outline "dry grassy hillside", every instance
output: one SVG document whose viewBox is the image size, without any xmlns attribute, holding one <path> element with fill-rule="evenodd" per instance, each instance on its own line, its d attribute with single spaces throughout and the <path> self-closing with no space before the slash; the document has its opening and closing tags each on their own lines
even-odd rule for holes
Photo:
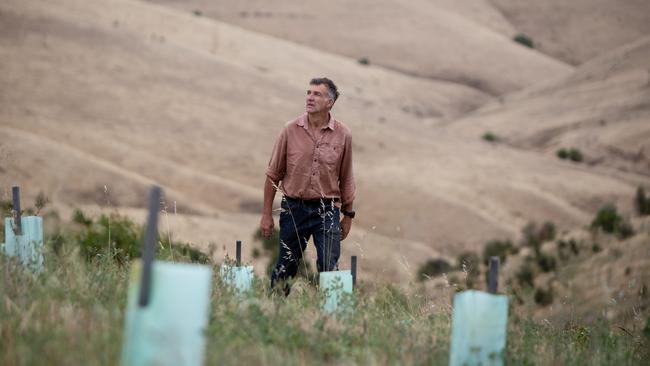
<svg viewBox="0 0 650 366">
<path fill-rule="evenodd" d="M 286 0 L 270 2 L 262 0 L 228 1 L 202 1 L 152 0 L 153 2 L 171 5 L 188 13 L 199 11 L 205 16 L 300 43 L 304 45 L 357 59 L 366 58 L 372 63 L 410 75 L 464 85 L 494 95 L 510 92 L 543 80 L 550 75 L 565 75 L 572 69 L 568 65 L 522 46 L 512 41 L 513 27 L 488 1 L 472 1 L 422 0 L 402 1 L 380 0 L 309 2 Z"/>
<path fill-rule="evenodd" d="M 636 185 L 648 182 L 647 175 L 636 172 L 623 173 L 614 166 L 578 166 L 561 162 L 549 153 L 515 144 L 491 144 L 481 140 L 482 125 L 451 122 L 493 100 L 489 94 L 513 90 L 546 79 L 549 74 L 566 76 L 572 68 L 514 44 L 505 34 L 510 30 L 501 17 L 484 5 L 468 6 L 473 16 L 450 15 L 436 23 L 456 37 L 448 44 L 436 44 L 437 53 L 416 41 L 431 32 L 413 30 L 410 25 L 429 25 L 426 17 L 411 21 L 400 20 L 403 32 L 419 35 L 411 40 L 394 32 L 397 26 L 379 28 L 381 13 L 369 18 L 365 35 L 375 34 L 375 45 L 350 37 L 350 44 L 371 45 L 371 66 L 360 65 L 353 54 L 326 48 L 331 33 L 304 32 L 320 41 L 293 43 L 267 34 L 254 32 L 191 12 L 135 0 L 114 0 L 109 3 L 77 0 L 25 1 L 10 0 L 0 3 L 0 186 L 5 193 L 13 183 L 23 185 L 29 199 L 42 189 L 64 211 L 76 205 L 118 209 L 139 217 L 146 187 L 155 182 L 164 186 L 172 214 L 169 230 L 205 249 L 210 242 L 217 243 L 218 255 L 237 238 L 250 242 L 259 218 L 263 173 L 274 138 L 284 122 L 302 112 L 305 83 L 313 76 L 327 75 L 337 81 L 343 93 L 333 113 L 352 128 L 355 138 L 355 165 L 359 190 L 357 223 L 345 245 L 344 255 L 361 254 L 362 276 L 408 282 L 419 264 L 432 256 L 456 254 L 463 249 L 480 247 L 487 238 L 516 236 L 528 220 L 554 220 L 561 228 L 585 224 L 602 203 L 614 202 L 627 211 Z M 397 55 L 382 61 L 386 67 L 401 60 L 429 70 L 431 53 L 442 57 L 432 70 L 451 77 L 419 78 L 372 64 L 382 55 Z M 410 15 L 438 11 L 407 7 L 410 3 L 399 10 Z M 329 14 L 344 24 L 352 24 L 354 10 L 347 15 Z M 398 41 L 411 53 L 384 52 Z M 437 5 L 452 12 L 457 5 L 441 1 Z M 336 27 L 332 37 L 342 37 L 344 28 Z M 513 73 L 484 65 L 501 65 Z M 480 79 L 480 85 L 462 81 Z"/>
<path fill-rule="evenodd" d="M 531 37 L 540 51 L 571 64 L 578 65 L 627 43 L 632 42 L 650 33 L 650 2 L 643 0 L 575 0 L 571 1 L 553 0 L 536 1 L 532 0 L 490 0 L 512 25 L 518 31 Z"/>
<path fill-rule="evenodd" d="M 569 77 L 522 91 L 509 96 L 503 100 L 493 102 L 453 125 L 468 138 L 490 130 L 514 147 L 541 152 L 551 157 L 561 148 L 577 148 L 583 152 L 588 166 L 606 166 L 618 172 L 623 180 L 629 171 L 650 179 L 650 83 L 650 70 L 647 65 L 650 58 L 650 35 L 606 54 L 582 65 Z"/>
</svg>

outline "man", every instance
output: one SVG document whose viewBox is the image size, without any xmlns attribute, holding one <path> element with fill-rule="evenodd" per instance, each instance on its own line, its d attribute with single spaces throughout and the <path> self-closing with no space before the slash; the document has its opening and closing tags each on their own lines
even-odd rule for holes
<svg viewBox="0 0 650 366">
<path fill-rule="evenodd" d="M 276 190 L 280 189 L 284 196 L 281 203 L 279 257 L 271 276 L 271 288 L 279 281 L 283 281 L 296 275 L 299 263 L 306 248 L 308 239 L 312 236 L 317 252 L 317 268 L 319 272 L 337 270 L 340 253 L 340 241 L 346 238 L 350 230 L 354 216 L 353 205 L 356 190 L 353 176 L 351 132 L 345 125 L 331 116 L 330 111 L 339 95 L 336 85 L 329 78 L 314 78 L 310 82 L 306 97 L 306 113 L 285 125 L 276 141 L 266 173 L 264 188 L 264 205 L 260 224 L 262 234 L 267 240 L 273 230 L 272 206 Z M 290 287 L 285 286 L 285 295 Z"/>
</svg>

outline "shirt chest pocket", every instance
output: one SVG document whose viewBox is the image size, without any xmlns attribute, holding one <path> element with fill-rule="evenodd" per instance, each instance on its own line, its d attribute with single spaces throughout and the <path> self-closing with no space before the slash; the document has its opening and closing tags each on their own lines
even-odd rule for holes
<svg viewBox="0 0 650 366">
<path fill-rule="evenodd" d="M 329 165 L 336 165 L 340 159 L 343 151 L 343 145 L 332 143 L 321 143 L 318 148 L 319 153 L 321 160 L 325 163 Z"/>
</svg>

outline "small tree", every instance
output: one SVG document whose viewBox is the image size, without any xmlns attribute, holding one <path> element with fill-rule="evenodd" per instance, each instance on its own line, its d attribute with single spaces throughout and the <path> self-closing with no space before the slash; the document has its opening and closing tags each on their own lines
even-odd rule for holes
<svg viewBox="0 0 650 366">
<path fill-rule="evenodd" d="M 645 191 L 643 187 L 639 186 L 636 193 L 635 200 L 635 207 L 639 215 L 643 216 L 650 215 L 650 197 L 646 197 Z"/>
<path fill-rule="evenodd" d="M 418 271 L 418 280 L 422 281 L 428 278 L 438 276 L 442 274 L 451 271 L 452 267 L 446 260 L 439 258 L 430 259 L 421 266 Z"/>
<path fill-rule="evenodd" d="M 483 252 L 483 262 L 486 266 L 489 262 L 491 256 L 498 256 L 503 265 L 506 261 L 508 255 L 519 251 L 515 248 L 510 240 L 493 240 L 486 243 Z"/>
<path fill-rule="evenodd" d="M 632 227 L 628 222 L 624 221 L 623 217 L 618 214 L 617 209 L 614 205 L 606 205 L 600 209 L 591 224 L 591 227 L 595 229 L 601 229 L 608 233 L 618 234 L 623 239 L 627 238 L 633 235 L 634 231 Z"/>
<path fill-rule="evenodd" d="M 568 157 L 571 161 L 578 162 L 582 162 L 584 158 L 584 157 L 581 151 L 575 148 L 571 148 L 568 152 Z"/>
<path fill-rule="evenodd" d="M 498 142 L 499 138 L 493 133 L 489 131 L 482 135 L 482 139 L 489 142 Z"/>
<path fill-rule="evenodd" d="M 514 37 L 514 41 L 529 48 L 535 48 L 534 43 L 532 39 L 524 34 L 520 33 Z"/>
<path fill-rule="evenodd" d="M 541 288 L 536 288 L 534 295 L 534 299 L 537 304 L 541 306 L 546 306 L 550 305 L 553 301 L 554 297 L 552 288 L 550 286 L 546 289 Z"/>
</svg>

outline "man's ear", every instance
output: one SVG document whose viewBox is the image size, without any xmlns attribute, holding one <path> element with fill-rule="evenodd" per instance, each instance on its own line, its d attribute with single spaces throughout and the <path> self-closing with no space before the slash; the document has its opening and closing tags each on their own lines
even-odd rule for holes
<svg viewBox="0 0 650 366">
<path fill-rule="evenodd" d="M 330 110 L 333 106 L 335 102 L 335 100 L 331 99 L 329 99 L 328 102 L 328 107 Z"/>
</svg>

